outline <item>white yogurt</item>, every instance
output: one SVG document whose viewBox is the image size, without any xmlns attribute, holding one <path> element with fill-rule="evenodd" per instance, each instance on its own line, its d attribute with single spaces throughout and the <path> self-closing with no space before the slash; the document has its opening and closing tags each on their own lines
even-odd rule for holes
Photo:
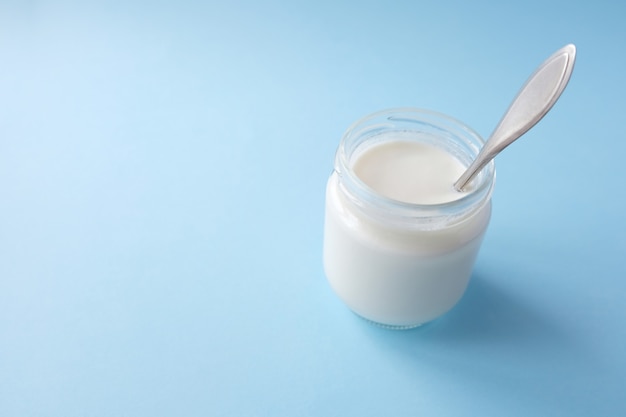
<svg viewBox="0 0 626 417">
<path fill-rule="evenodd" d="M 338 151 L 335 170 L 327 183 L 324 249 L 324 266 L 329 283 L 341 299 L 358 315 L 384 325 L 402 328 L 414 327 L 438 317 L 453 307 L 464 293 L 491 214 L 490 196 L 493 183 L 494 169 L 492 164 L 476 181 L 470 191 L 460 194 L 452 186 L 481 145 L 481 138 L 457 122 L 439 114 L 404 109 L 387 111 L 369 117 L 358 123 L 346 133 Z M 389 114 L 402 114 L 402 120 L 389 124 Z M 387 121 L 387 126 L 380 128 L 379 118 Z"/>
<path fill-rule="evenodd" d="M 464 193 L 459 193 L 454 189 L 453 184 L 464 171 L 465 167 L 460 161 L 445 151 L 433 145 L 417 142 L 403 140 L 401 134 L 395 139 L 393 134 L 389 134 L 385 141 L 372 145 L 359 154 L 354 163 L 353 170 L 357 177 L 380 195 L 403 202 L 417 204 L 437 204 L 453 201 L 462 197 Z"/>
</svg>

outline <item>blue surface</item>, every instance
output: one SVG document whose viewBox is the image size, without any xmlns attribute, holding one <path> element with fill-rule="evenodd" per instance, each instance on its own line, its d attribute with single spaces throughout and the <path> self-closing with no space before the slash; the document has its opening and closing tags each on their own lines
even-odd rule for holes
<svg viewBox="0 0 626 417">
<path fill-rule="evenodd" d="M 0 417 L 53 416 L 521 416 L 626 416 L 626 207 L 624 180 L 626 85 L 624 81 L 625 5 L 615 1 L 441 2 L 176 2 L 120 1 L 102 2 L 4 1 L 0 13 Z M 519 142 L 499 156 L 493 218 L 467 294 L 453 311 L 430 325 L 409 332 L 384 331 L 357 318 L 338 301 L 325 281 L 321 261 L 324 190 L 341 134 L 353 121 L 371 112 L 400 105 L 428 108 L 459 118 L 487 137 L 531 70 L 554 51 L 571 41 L 578 46 L 578 59 L 570 85 L 551 113 Z"/>
</svg>

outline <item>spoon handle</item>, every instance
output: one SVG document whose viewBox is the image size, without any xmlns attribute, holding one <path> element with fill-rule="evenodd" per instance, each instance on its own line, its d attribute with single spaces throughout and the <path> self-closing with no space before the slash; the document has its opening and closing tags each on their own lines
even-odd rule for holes
<svg viewBox="0 0 626 417">
<path fill-rule="evenodd" d="M 455 182 L 454 186 L 457 191 L 461 191 L 485 165 L 489 162 L 501 151 L 525 133 L 543 118 L 556 102 L 565 88 L 570 78 L 574 66 L 576 50 L 574 44 L 569 44 L 558 50 L 539 66 L 526 82 L 479 153 L 477 157 L 460 178 Z"/>
</svg>

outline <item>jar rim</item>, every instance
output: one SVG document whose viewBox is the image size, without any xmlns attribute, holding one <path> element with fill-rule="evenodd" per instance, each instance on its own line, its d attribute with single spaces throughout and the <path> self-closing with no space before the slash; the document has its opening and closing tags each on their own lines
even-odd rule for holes
<svg viewBox="0 0 626 417">
<path fill-rule="evenodd" d="M 458 146 L 462 145 L 464 151 L 469 154 L 464 155 L 467 165 L 475 158 L 485 141 L 477 132 L 462 122 L 448 115 L 431 110 L 409 107 L 399 107 L 374 112 L 354 122 L 343 134 L 335 159 L 335 170 L 341 179 L 344 191 L 354 204 L 371 216 L 382 218 L 387 222 L 391 221 L 400 222 L 404 226 L 411 224 L 421 225 L 428 224 L 432 226 L 441 222 L 448 224 L 456 223 L 476 211 L 489 201 L 495 182 L 495 164 L 492 159 L 470 184 L 471 189 L 460 198 L 446 202 L 431 204 L 418 204 L 396 200 L 379 194 L 357 176 L 352 168 L 351 157 L 362 143 L 383 133 L 413 131 L 418 128 L 434 130 L 434 136 Z"/>
</svg>

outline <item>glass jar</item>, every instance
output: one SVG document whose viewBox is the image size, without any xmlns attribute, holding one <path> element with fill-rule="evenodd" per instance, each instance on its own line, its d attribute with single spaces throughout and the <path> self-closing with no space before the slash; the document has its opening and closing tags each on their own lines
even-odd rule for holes
<svg viewBox="0 0 626 417">
<path fill-rule="evenodd" d="M 387 198 L 374 191 L 355 174 L 353 167 L 358 155 L 369 146 L 392 140 L 414 141 L 434 146 L 452 155 L 467 167 L 476 156 L 485 142 L 477 133 L 457 120 L 435 112 L 409 108 L 400 108 L 378 112 L 359 120 L 346 131 L 337 150 L 334 169 L 327 183 L 324 240 L 324 267 L 327 278 L 334 291 L 352 311 L 370 321 L 392 328 L 411 328 L 435 319 L 451 309 L 463 295 L 491 215 L 491 196 L 495 180 L 495 167 L 492 160 L 473 180 L 459 199 L 439 204 L 411 204 Z"/>
</svg>

